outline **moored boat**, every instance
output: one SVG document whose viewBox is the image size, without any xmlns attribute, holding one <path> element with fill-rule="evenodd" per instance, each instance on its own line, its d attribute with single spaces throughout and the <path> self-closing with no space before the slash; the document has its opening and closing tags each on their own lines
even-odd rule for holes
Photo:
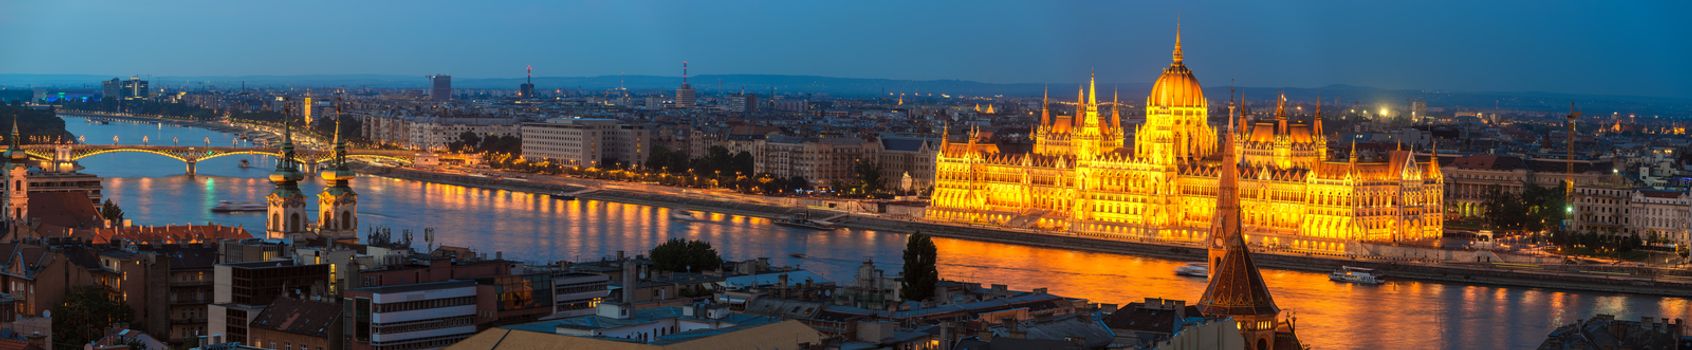
<svg viewBox="0 0 1692 350">
<path fill-rule="evenodd" d="M 1375 270 L 1366 268 L 1342 266 L 1342 268 L 1330 274 L 1330 280 L 1337 282 L 1361 284 L 1366 285 L 1378 285 L 1386 282 L 1375 274 Z"/>
<path fill-rule="evenodd" d="M 807 215 L 801 214 L 775 219 L 774 224 L 782 226 L 794 227 L 828 231 L 834 230 L 839 228 L 839 226 L 826 221 L 810 219 Z"/>
<path fill-rule="evenodd" d="M 209 210 L 216 213 L 256 212 L 267 210 L 267 206 L 262 203 L 232 203 L 228 201 L 221 201 Z"/>
<path fill-rule="evenodd" d="M 1175 269 L 1175 274 L 1179 276 L 1196 277 L 1208 277 L 1209 273 L 1207 264 L 1201 263 L 1191 263 L 1179 267 Z"/>
<path fill-rule="evenodd" d="M 698 220 L 698 218 L 693 212 L 683 209 L 672 209 L 670 213 L 670 218 L 678 220 Z"/>
</svg>

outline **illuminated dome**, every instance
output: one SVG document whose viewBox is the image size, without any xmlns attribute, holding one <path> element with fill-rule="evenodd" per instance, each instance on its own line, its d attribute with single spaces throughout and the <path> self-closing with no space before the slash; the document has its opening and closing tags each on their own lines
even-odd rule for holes
<svg viewBox="0 0 1692 350">
<path fill-rule="evenodd" d="M 1207 104 L 1203 95 L 1202 88 L 1190 69 L 1184 66 L 1180 35 L 1178 29 L 1172 57 L 1172 64 L 1164 70 L 1151 89 L 1147 101 L 1147 107 L 1206 107 Z"/>
</svg>

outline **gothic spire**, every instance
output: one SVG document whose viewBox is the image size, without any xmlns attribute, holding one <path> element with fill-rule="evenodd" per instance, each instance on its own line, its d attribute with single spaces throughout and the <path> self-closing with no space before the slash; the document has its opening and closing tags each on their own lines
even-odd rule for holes
<svg viewBox="0 0 1692 350">
<path fill-rule="evenodd" d="M 1357 162 L 1359 158 L 1359 155 L 1356 146 L 1356 142 L 1354 138 L 1351 142 L 1350 147 L 1349 161 L 1354 167 Z"/>
<path fill-rule="evenodd" d="M 1042 97 L 1040 126 L 1043 127 L 1050 124 L 1049 99 L 1049 85 L 1044 90 Z"/>
<path fill-rule="evenodd" d="M 341 99 L 338 96 L 335 107 L 335 116 L 333 136 L 333 155 L 334 167 L 338 170 L 346 170 L 346 146 L 344 141 L 341 137 L 341 123 L 343 116 Z"/>
<path fill-rule="evenodd" d="M 1118 90 L 1113 87 L 1112 100 L 1112 104 L 1111 121 L 1108 129 L 1115 130 L 1121 128 L 1120 110 L 1121 106 L 1119 100 Z"/>
<path fill-rule="evenodd" d="M 1325 136 L 1324 135 L 1321 111 L 1321 105 L 1322 99 L 1319 94 L 1316 100 L 1313 121 L 1313 136 L 1319 137 Z"/>
<path fill-rule="evenodd" d="M 1212 253 L 1211 274 L 1208 285 L 1198 304 L 1200 311 L 1207 316 L 1272 316 L 1278 314 L 1279 309 L 1275 304 L 1260 273 L 1257 269 L 1244 242 L 1241 220 L 1238 184 L 1238 160 L 1234 148 L 1234 131 L 1230 121 L 1230 129 L 1224 138 L 1218 186 L 1217 203 L 1210 233 Z M 1219 257 L 1213 253 L 1222 253 Z"/>
</svg>

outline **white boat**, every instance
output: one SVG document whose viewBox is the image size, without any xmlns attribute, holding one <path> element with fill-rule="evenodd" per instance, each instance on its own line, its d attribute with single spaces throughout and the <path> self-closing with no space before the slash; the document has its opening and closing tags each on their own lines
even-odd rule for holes
<svg viewBox="0 0 1692 350">
<path fill-rule="evenodd" d="M 698 218 L 693 212 L 683 209 L 672 209 L 670 213 L 670 218 L 677 220 L 698 220 Z"/>
<path fill-rule="evenodd" d="M 555 199 L 569 201 L 578 199 L 577 197 L 571 194 L 561 191 L 553 193 L 549 196 Z"/>
<path fill-rule="evenodd" d="M 255 212 L 267 211 L 267 205 L 263 203 L 233 203 L 226 201 L 221 201 L 209 210 L 215 213 Z"/>
<path fill-rule="evenodd" d="M 1351 283 L 1369 285 L 1378 285 L 1386 282 L 1375 274 L 1373 269 L 1344 266 L 1342 268 L 1330 274 L 1330 280 L 1337 282 Z"/>
<path fill-rule="evenodd" d="M 1191 263 L 1179 267 L 1175 270 L 1175 274 L 1179 276 L 1198 277 L 1208 277 L 1209 274 L 1207 265 L 1203 263 Z"/>
<path fill-rule="evenodd" d="M 815 230 L 828 231 L 837 230 L 839 226 L 829 222 L 820 220 L 809 219 L 807 215 L 801 214 L 790 216 L 773 220 L 774 224 L 781 226 L 795 227 Z"/>
</svg>

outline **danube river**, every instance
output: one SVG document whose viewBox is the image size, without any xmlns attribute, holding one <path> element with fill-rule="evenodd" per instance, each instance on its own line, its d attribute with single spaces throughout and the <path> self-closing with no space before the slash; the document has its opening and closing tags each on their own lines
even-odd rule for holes
<svg viewBox="0 0 1692 350">
<path fill-rule="evenodd" d="M 438 244 L 465 247 L 531 262 L 595 259 L 620 251 L 641 252 L 670 237 L 707 240 L 729 259 L 770 257 L 780 263 L 802 266 L 836 282 L 850 283 L 858 266 L 868 259 L 891 274 L 898 273 L 905 234 L 855 230 L 822 233 L 776 226 L 765 219 L 715 214 L 700 222 L 670 220 L 666 208 L 598 201 L 557 201 L 543 196 L 367 176 L 352 182 L 360 196 L 361 224 L 414 230 L 420 247 L 423 227 L 436 228 Z M 1317 349 L 1413 349 L 1436 348 L 1495 349 L 1534 348 L 1554 326 L 1603 313 L 1635 320 L 1642 316 L 1692 319 L 1692 301 L 1676 298 L 1396 281 L 1378 287 L 1331 283 L 1324 274 L 1278 270 L 1263 270 L 1278 305 L 1295 316 L 1300 338 Z M 1013 289 L 1049 288 L 1052 293 L 1106 303 L 1123 304 L 1152 296 L 1196 302 L 1205 287 L 1205 280 L 1173 276 L 1178 261 L 938 238 L 940 272 L 945 279 L 1008 285 Z M 149 154 L 107 154 L 83 160 L 84 171 L 104 176 L 105 194 L 119 203 L 135 224 L 217 223 L 262 228 L 261 214 L 218 215 L 208 211 L 220 201 L 261 202 L 272 186 L 263 178 L 275 163 L 270 159 L 229 157 L 202 162 L 195 177 L 185 176 L 181 162 Z M 145 135 L 154 145 L 180 139 L 182 143 L 230 145 L 232 136 L 203 129 L 120 121 L 97 125 L 82 117 L 65 117 L 69 130 L 92 143 L 110 143 L 114 135 L 124 143 L 138 143 Z M 321 190 L 321 182 L 311 181 L 302 186 L 309 196 Z M 246 159 L 254 166 L 241 169 L 239 160 Z M 789 257 L 793 252 L 806 255 L 803 259 Z"/>
</svg>

